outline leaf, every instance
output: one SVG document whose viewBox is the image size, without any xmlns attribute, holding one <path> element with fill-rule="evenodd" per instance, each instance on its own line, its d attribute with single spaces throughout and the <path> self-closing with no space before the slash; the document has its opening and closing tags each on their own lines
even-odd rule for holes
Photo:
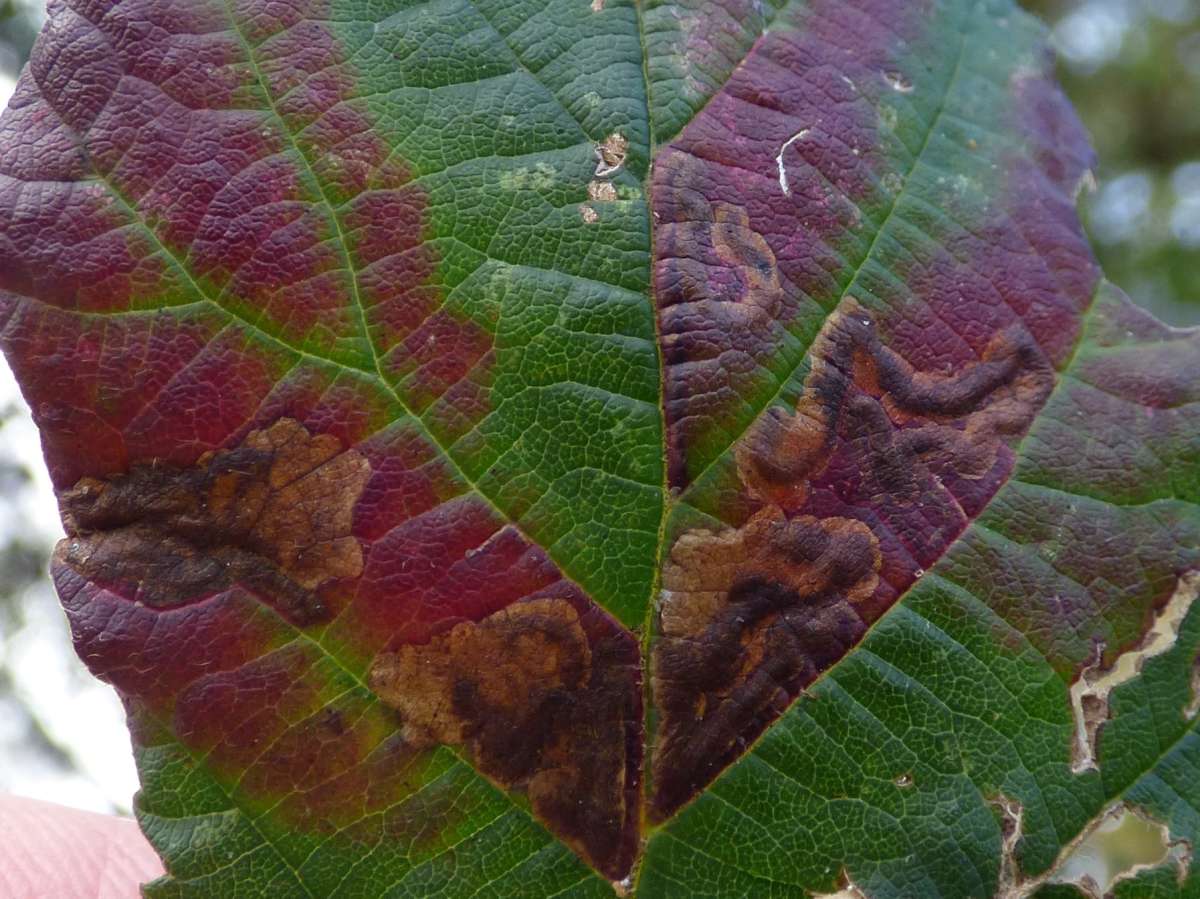
<svg viewBox="0 0 1200 899">
<path fill-rule="evenodd" d="M 67 530 L 52 567 L 81 657 L 125 698 L 142 781 L 137 816 L 170 872 L 148 895 L 596 896 L 1012 896 L 1072 893 L 1071 854 L 1121 809 L 1165 833 L 1170 858 L 1114 882 L 1119 896 L 1193 892 L 1200 756 L 1195 754 L 1200 552 L 1200 336 L 1155 324 L 1098 273 L 1072 208 L 1093 160 L 1081 128 L 1052 80 L 1041 28 L 1006 0 L 745 2 L 532 0 L 56 0 L 0 131 L 0 340 L 36 415 Z"/>
</svg>

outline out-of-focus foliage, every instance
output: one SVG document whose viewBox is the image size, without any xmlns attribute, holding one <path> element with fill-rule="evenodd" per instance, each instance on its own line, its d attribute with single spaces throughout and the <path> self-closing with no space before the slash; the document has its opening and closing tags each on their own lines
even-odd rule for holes
<svg viewBox="0 0 1200 899">
<path fill-rule="evenodd" d="M 0 0 L 0 70 L 14 74 L 24 62 L 28 55 L 29 49 L 37 33 L 39 19 L 36 14 L 35 4 L 16 0 Z"/>
<path fill-rule="evenodd" d="M 128 809 L 135 781 L 120 705 L 111 689 L 90 677 L 73 651 L 63 617 L 46 575 L 46 558 L 59 531 L 53 494 L 41 467 L 36 431 L 8 370 L 0 367 L 0 791 L 16 792 L 100 811 Z"/>
<path fill-rule="evenodd" d="M 30 621 L 52 601 L 44 585 L 47 542 L 36 535 L 25 534 L 13 527 L 5 527 L 0 552 L 0 756 L 13 776 L 0 778 L 0 787 L 18 787 L 17 778 L 28 775 L 69 777 L 77 767 L 70 753 L 49 734 L 39 713 L 21 694 L 16 678 L 15 661 L 20 657 L 17 644 Z M 28 467 L 6 452 L 0 459 L 0 494 L 6 507 L 1 517 L 8 525 L 18 519 L 22 496 L 27 498 L 35 480 Z M 26 413 L 14 403 L 0 408 L 0 432 L 7 430 L 15 418 Z M 21 771 L 11 770 L 20 765 Z"/>
<path fill-rule="evenodd" d="M 25 610 L 19 600 L 23 592 L 44 577 L 45 546 L 20 534 L 12 534 L 0 549 L 0 635 L 11 634 L 18 630 L 25 621 Z M 0 457 L 0 495 L 8 502 L 31 484 L 32 476 L 28 468 L 16 460 L 8 457 Z M 12 404 L 0 409 L 0 429 L 22 411 Z M 0 690 L 4 682 L 0 681 Z"/>
<path fill-rule="evenodd" d="M 1161 318 L 1178 325 L 1200 323 L 1200 0 L 1026 0 L 1025 5 L 1051 22 L 1061 59 L 1060 77 L 1090 132 L 1101 162 L 1096 193 L 1084 200 L 1084 213 L 1098 255 L 1108 276 Z"/>
</svg>

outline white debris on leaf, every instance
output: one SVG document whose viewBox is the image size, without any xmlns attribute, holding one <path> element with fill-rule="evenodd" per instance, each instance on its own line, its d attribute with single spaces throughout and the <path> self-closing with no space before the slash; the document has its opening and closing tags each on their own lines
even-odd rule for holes
<svg viewBox="0 0 1200 899">
<path fill-rule="evenodd" d="M 841 879 L 843 886 L 836 893 L 826 894 L 814 894 L 810 899 L 869 899 L 865 893 L 852 881 L 847 873 L 843 871 Z"/>
<path fill-rule="evenodd" d="M 612 182 L 593 180 L 588 184 L 588 196 L 590 200 L 601 202 L 612 202 L 618 200 L 618 194 Z"/>
<path fill-rule="evenodd" d="M 1181 578 L 1174 594 L 1159 613 L 1137 648 L 1122 654 L 1109 669 L 1099 670 L 1099 658 L 1104 646 L 1097 646 L 1097 661 L 1084 669 L 1070 689 L 1071 703 L 1076 725 L 1072 751 L 1072 771 L 1078 773 L 1097 768 L 1096 743 L 1100 725 L 1109 718 L 1108 700 L 1112 690 L 1139 675 L 1146 660 L 1165 653 L 1175 644 L 1180 626 L 1200 591 L 1200 572 L 1191 572 Z"/>
<path fill-rule="evenodd" d="M 623 166 L 627 157 L 629 144 L 628 139 L 620 133 L 613 133 L 596 146 L 597 165 L 595 171 L 595 178 L 609 178 L 618 173 Z"/>
<path fill-rule="evenodd" d="M 1193 665 L 1191 680 L 1191 690 L 1192 694 L 1190 702 L 1184 710 L 1184 716 L 1186 720 L 1194 720 L 1200 712 L 1200 657 L 1197 657 Z"/>
<path fill-rule="evenodd" d="M 1077 200 L 1081 194 L 1086 192 L 1089 195 L 1095 194 L 1099 187 L 1097 179 L 1093 170 L 1089 168 L 1084 170 L 1078 179 L 1072 192 L 1072 199 Z"/>
<path fill-rule="evenodd" d="M 1016 852 L 1017 847 L 1023 834 L 1023 822 L 1024 810 L 1021 802 L 1000 793 L 991 803 L 999 812 L 1001 832 L 1001 852 L 998 897 L 1005 897 L 1021 895 L 1017 891 L 1021 878 Z"/>
<path fill-rule="evenodd" d="M 616 201 L 619 197 L 615 187 L 609 180 L 623 169 L 628 153 L 629 142 L 627 138 L 619 132 L 615 132 L 594 147 L 597 161 L 593 179 L 587 185 L 588 204 L 581 205 L 580 210 L 583 221 L 588 224 L 598 221 L 599 215 L 595 207 L 590 203 L 607 203 Z M 603 0 L 596 0 L 602 4 Z"/>
<path fill-rule="evenodd" d="M 776 157 L 778 172 L 778 179 L 782 192 L 786 195 L 790 195 L 790 188 L 787 176 L 784 160 L 784 155 L 789 147 L 797 141 L 802 139 L 810 133 L 811 129 L 805 128 L 795 134 L 786 141 L 781 147 Z"/>
<path fill-rule="evenodd" d="M 886 71 L 882 73 L 885 81 L 896 91 L 902 93 L 910 93 L 913 89 L 913 83 L 903 73 L 896 71 Z"/>
</svg>

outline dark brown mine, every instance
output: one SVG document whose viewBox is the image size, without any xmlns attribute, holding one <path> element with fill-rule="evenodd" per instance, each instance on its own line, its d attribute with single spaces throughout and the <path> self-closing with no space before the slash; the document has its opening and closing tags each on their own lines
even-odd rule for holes
<svg viewBox="0 0 1200 899">
<path fill-rule="evenodd" d="M 978 480 L 995 468 L 1004 439 L 1022 434 L 1052 389 L 1053 371 L 1039 348 L 1019 326 L 996 335 L 976 363 L 949 374 L 920 372 L 880 342 L 872 319 L 854 302 L 831 317 L 812 347 L 813 365 L 795 409 L 769 408 L 734 448 L 744 495 L 760 509 L 741 526 L 723 531 L 692 530 L 677 536 L 664 569 L 652 687 L 659 717 L 654 751 L 651 814 L 657 821 L 670 817 L 738 756 L 804 688 L 845 655 L 862 637 L 868 625 L 920 575 L 909 556 L 898 562 L 909 569 L 882 585 L 883 556 L 877 522 L 853 518 L 861 507 L 943 509 L 950 522 L 923 552 L 938 556 L 967 523 L 964 513 L 941 477 Z M 811 498 L 818 485 L 825 498 L 838 497 L 845 514 L 817 513 Z M 755 259 L 744 239 L 737 258 L 748 268 Z M 886 600 L 875 599 L 881 585 Z"/>
<path fill-rule="evenodd" d="M 170 607 L 205 598 L 238 582 L 299 625 L 315 623 L 327 615 L 316 589 L 328 581 L 359 576 L 364 565 L 361 544 L 351 535 L 352 513 L 370 475 L 370 463 L 355 450 L 343 450 L 337 438 L 311 434 L 297 421 L 284 418 L 265 430 L 251 432 L 238 448 L 205 454 L 192 468 L 141 464 L 114 480 L 83 479 L 61 497 L 66 538 L 57 549 L 57 558 L 89 579 L 154 607 Z"/>
<path fill-rule="evenodd" d="M 535 813 L 560 838 L 610 879 L 621 879 L 629 869 L 636 854 L 640 748 L 635 731 L 640 720 L 638 665 L 619 629 L 585 621 L 574 603 L 559 597 L 520 601 L 477 622 L 462 622 L 423 645 L 403 645 L 379 656 L 371 670 L 370 685 L 383 701 L 400 712 L 403 737 L 418 749 L 442 744 L 463 747 L 479 770 L 502 786 L 527 793 Z"/>
</svg>

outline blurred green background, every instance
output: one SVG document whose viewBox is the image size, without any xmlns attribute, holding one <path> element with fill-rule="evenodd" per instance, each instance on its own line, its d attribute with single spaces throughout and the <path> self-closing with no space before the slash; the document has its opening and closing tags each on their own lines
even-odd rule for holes
<svg viewBox="0 0 1200 899">
<path fill-rule="evenodd" d="M 1082 212 L 1107 276 L 1166 321 L 1178 325 L 1200 324 L 1200 0 L 1029 0 L 1024 4 L 1052 25 L 1062 81 L 1090 132 L 1100 159 L 1096 191 L 1082 199 Z"/>
<path fill-rule="evenodd" d="M 1024 4 L 1050 23 L 1063 82 L 1093 137 L 1100 158 L 1096 191 L 1083 197 L 1081 211 L 1108 276 L 1165 321 L 1178 325 L 1200 324 L 1200 0 L 1029 0 Z M 65 623 L 45 574 L 46 559 L 59 531 L 54 500 L 41 463 L 35 430 L 8 371 L 0 361 L 0 788 L 102 811 L 127 811 L 136 782 L 120 707 L 111 691 L 91 678 L 72 653 Z M 4 105 L 41 23 L 44 0 L 0 0 L 0 106 Z"/>
</svg>

